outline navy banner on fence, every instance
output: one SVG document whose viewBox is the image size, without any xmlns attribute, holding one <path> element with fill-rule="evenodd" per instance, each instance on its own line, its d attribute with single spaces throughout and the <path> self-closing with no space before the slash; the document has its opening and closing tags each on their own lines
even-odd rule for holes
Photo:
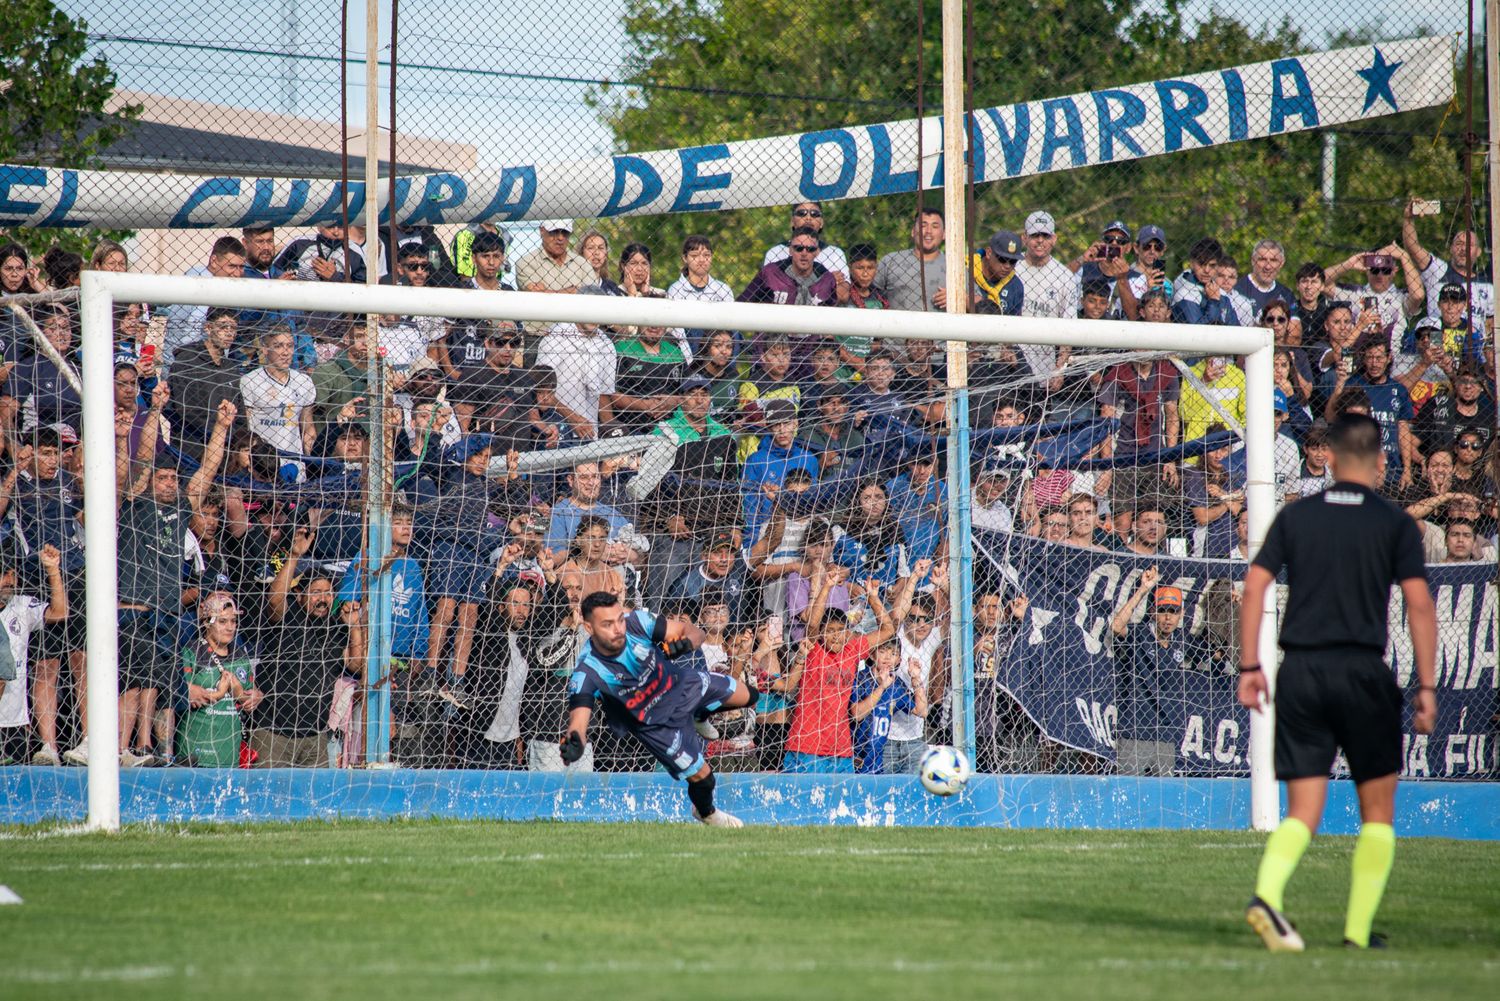
<svg viewBox="0 0 1500 1001">
<path fill-rule="evenodd" d="M 1245 774 L 1248 770 L 1249 714 L 1235 702 L 1233 586 L 1244 578 L 1245 564 L 1237 561 L 1137 556 L 1131 553 L 1091 551 L 1019 535 L 976 533 L 976 553 L 1030 600 L 1027 615 L 1013 645 L 997 667 L 997 686 L 1012 696 L 1049 739 L 1103 758 L 1113 759 L 1120 716 L 1111 617 L 1131 596 L 1147 567 L 1158 567 L 1162 584 L 1176 585 L 1184 594 L 1183 628 L 1220 656 L 1186 668 L 1178 682 L 1184 694 L 1168 724 L 1175 737 L 1178 771 L 1183 774 Z M 1500 708 L 1493 565 L 1429 566 L 1428 573 L 1438 611 L 1438 722 L 1433 735 L 1414 734 L 1407 713 L 1402 774 L 1411 778 L 1500 778 L 1495 715 Z M 1389 661 L 1403 687 L 1416 684 L 1403 603 L 1397 588 L 1391 604 Z M 1135 622 L 1149 614 L 1149 600 L 1136 609 Z"/>
</svg>

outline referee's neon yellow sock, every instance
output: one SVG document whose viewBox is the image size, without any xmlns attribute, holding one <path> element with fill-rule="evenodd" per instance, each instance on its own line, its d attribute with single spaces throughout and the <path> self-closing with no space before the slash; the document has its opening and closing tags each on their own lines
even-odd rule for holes
<svg viewBox="0 0 1500 1001">
<path fill-rule="evenodd" d="M 1374 917 L 1380 903 L 1393 864 L 1395 849 L 1395 838 L 1393 826 L 1383 823 L 1366 823 L 1362 827 L 1355 846 L 1352 859 L 1352 874 L 1344 937 L 1361 947 L 1368 946 Z"/>
<path fill-rule="evenodd" d="M 1287 817 L 1269 837 L 1258 871 L 1255 895 L 1277 910 L 1283 910 L 1284 889 L 1308 846 L 1312 837 L 1312 832 L 1305 823 L 1295 817 Z"/>
</svg>

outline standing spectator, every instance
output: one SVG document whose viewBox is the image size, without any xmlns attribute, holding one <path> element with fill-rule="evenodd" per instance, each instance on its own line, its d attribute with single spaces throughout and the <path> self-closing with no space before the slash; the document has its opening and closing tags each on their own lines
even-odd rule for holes
<svg viewBox="0 0 1500 1001">
<path fill-rule="evenodd" d="M 1220 264 L 1225 254 L 1218 241 L 1206 236 L 1195 243 L 1189 251 L 1188 267 L 1175 282 L 1172 303 L 1173 321 L 1181 323 L 1219 325 L 1238 325 L 1227 295 L 1223 294 L 1219 279 Z"/>
<path fill-rule="evenodd" d="M 895 608 L 888 613 L 880 598 L 880 586 L 873 580 L 866 583 L 866 598 L 879 624 L 873 633 L 854 635 L 844 613 L 826 608 L 833 581 L 826 571 L 813 580 L 813 598 L 808 615 L 810 644 L 803 665 L 793 668 L 788 686 L 798 696 L 792 715 L 782 768 L 787 773 L 853 772 L 853 746 L 850 722 L 851 697 L 858 664 L 875 648 L 890 640 L 910 605 L 915 578 L 908 578 L 898 595 Z"/>
<path fill-rule="evenodd" d="M 799 229 L 810 229 L 819 246 L 815 261 L 827 271 L 836 273 L 846 278 L 850 277 L 849 265 L 841 248 L 826 242 L 823 237 L 825 221 L 820 201 L 805 201 L 793 204 L 790 214 L 793 241 Z M 762 267 L 771 265 L 790 257 L 789 241 L 772 247 L 765 254 Z"/>
<path fill-rule="evenodd" d="M 1259 240 L 1252 249 L 1249 272 L 1239 277 L 1234 286 L 1234 290 L 1253 302 L 1257 316 L 1275 299 L 1290 303 L 1296 298 L 1294 291 L 1280 281 L 1280 274 L 1286 263 L 1285 249 L 1280 242 L 1268 238 Z"/>
<path fill-rule="evenodd" d="M 1121 421 L 1115 440 L 1115 456 L 1123 458 L 1174 447 L 1180 443 L 1182 430 L 1178 404 L 1181 392 L 1177 369 L 1164 359 L 1122 363 L 1106 371 L 1099 392 L 1100 416 Z M 1133 513 L 1140 505 L 1161 506 L 1163 491 L 1174 491 L 1178 484 L 1177 464 L 1168 462 L 1159 464 L 1119 466 L 1113 470 L 1110 487 L 1110 507 L 1119 535 L 1129 534 Z"/>
<path fill-rule="evenodd" d="M 943 248 L 945 223 L 943 212 L 937 208 L 923 207 L 914 219 L 911 233 L 912 247 L 886 255 L 880 259 L 874 284 L 890 303 L 893 309 L 916 311 L 941 310 L 946 309 L 946 255 Z"/>
<path fill-rule="evenodd" d="M 178 735 L 176 752 L 188 765 L 200 767 L 234 768 L 240 761 L 242 727 L 241 712 L 252 713 L 264 697 L 256 685 L 257 658 L 239 636 L 239 611 L 230 593 L 215 590 L 199 604 L 199 639 L 181 653 L 181 666 L 186 678 L 189 710 Z"/>
<path fill-rule="evenodd" d="M 741 302 L 807 305 L 837 305 L 839 285 L 836 274 L 815 260 L 821 249 L 815 230 L 809 227 L 799 227 L 794 232 L 789 245 L 790 257 L 763 266 L 737 298 Z"/>
<path fill-rule="evenodd" d="M 26 294 L 35 294 L 43 290 L 43 280 L 37 267 L 32 264 L 29 254 L 24 247 L 17 243 L 11 242 L 0 246 L 0 298 Z"/>
<path fill-rule="evenodd" d="M 1232 453 L 1228 444 L 1205 452 L 1201 469 L 1189 469 L 1184 477 L 1184 494 L 1198 528 L 1195 532 L 1194 554 L 1209 558 L 1226 558 L 1234 545 L 1235 520 L 1245 505 L 1245 486 L 1246 470 L 1243 452 Z M 1211 426 L 1208 433 L 1223 430 L 1222 426 Z"/>
<path fill-rule="evenodd" d="M 365 256 L 348 241 L 349 234 L 341 224 L 330 222 L 317 224 L 313 235 L 292 240 L 281 249 L 272 268 L 282 273 L 294 273 L 296 280 L 309 281 L 365 283 Z"/>
<path fill-rule="evenodd" d="M 426 585 L 421 566 L 409 553 L 414 523 L 414 510 L 405 503 L 392 504 L 390 516 L 390 546 L 384 561 L 378 568 L 368 565 L 368 551 L 362 550 L 359 557 L 345 571 L 338 589 L 337 602 L 366 601 L 374 578 L 388 575 L 392 600 L 391 623 L 391 671 L 410 671 L 405 683 L 414 688 L 436 684 L 436 678 L 422 677 L 420 669 L 427 659 L 429 628 Z"/>
<path fill-rule="evenodd" d="M 684 354 L 676 343 L 664 340 L 665 328 L 657 326 L 640 327 L 637 338 L 618 342 L 615 349 L 618 356 L 614 393 L 609 399 L 609 408 L 618 424 L 629 433 L 643 433 L 655 423 L 671 414 L 681 403 L 679 392 L 687 366 Z"/>
<path fill-rule="evenodd" d="M 1289 343 L 1313 345 L 1326 340 L 1325 325 L 1332 302 L 1325 293 L 1326 284 L 1324 268 L 1313 262 L 1307 262 L 1300 266 L 1295 274 L 1296 294 L 1292 306 L 1289 330 L 1295 332 L 1297 339 Z"/>
<path fill-rule="evenodd" d="M 1332 485 L 1334 481 L 1330 463 L 1331 451 L 1328 444 L 1326 423 L 1319 422 L 1310 429 L 1303 441 L 1302 455 L 1296 476 L 1286 483 L 1283 499 L 1286 503 L 1318 493 Z"/>
<path fill-rule="evenodd" d="M 800 561 L 785 565 L 791 567 L 784 579 L 785 586 L 777 600 L 767 600 L 769 611 L 785 614 L 789 621 L 788 635 L 793 642 L 800 641 L 808 632 L 807 616 L 813 595 L 811 581 L 821 574 L 826 574 L 830 583 L 826 607 L 849 615 L 851 604 L 851 590 L 846 583 L 849 578 L 849 569 L 833 562 L 834 544 L 833 526 L 825 519 L 817 518 L 810 522 L 802 540 Z M 773 563 L 761 566 L 761 571 L 777 568 Z"/>
<path fill-rule="evenodd" d="M 1078 311 L 1078 283 L 1075 273 L 1065 264 L 1052 256 L 1056 243 L 1056 228 L 1053 216 L 1045 210 L 1036 210 L 1026 217 L 1024 229 L 1026 251 L 1023 259 L 1016 264 L 1015 273 L 1022 281 L 1024 289 L 1023 315 L 1057 318 L 1075 317 Z"/>
<path fill-rule="evenodd" d="M 992 235 L 987 245 L 970 257 L 970 271 L 980 296 L 987 298 L 999 308 L 1001 315 L 1014 316 L 1022 315 L 1024 302 L 1023 282 L 1016 277 L 1017 261 L 1023 256 L 1021 238 L 1012 231 L 1002 230 Z"/>
<path fill-rule="evenodd" d="M 738 396 L 740 384 L 738 372 L 734 363 L 736 347 L 735 335 L 726 330 L 715 330 L 708 333 L 689 375 L 702 377 L 707 383 L 711 401 L 711 415 L 721 423 L 732 422 L 740 408 Z"/>
<path fill-rule="evenodd" d="M 1374 309 L 1381 315 L 1379 329 L 1383 332 L 1393 353 L 1401 349 L 1401 343 L 1407 320 L 1423 314 L 1425 310 L 1426 292 L 1422 282 L 1420 270 L 1404 249 L 1393 243 L 1373 253 L 1358 253 L 1327 269 L 1324 276 L 1326 287 L 1336 287 L 1337 278 L 1351 271 L 1364 271 L 1368 277 L 1366 284 L 1349 287 L 1345 290 L 1351 298 L 1357 323 L 1365 310 Z M 1406 285 L 1405 290 L 1395 285 L 1395 272 L 1399 261 Z"/>
<path fill-rule="evenodd" d="M 882 293 L 873 286 L 878 272 L 878 257 L 874 245 L 862 243 L 849 248 L 849 266 L 850 280 L 846 296 L 839 301 L 845 307 L 865 309 L 890 309 L 890 303 Z M 839 335 L 837 341 L 841 365 L 841 378 L 848 379 L 861 372 L 873 345 L 873 338 L 863 335 Z"/>
<path fill-rule="evenodd" d="M 1323 416 L 1332 423 L 1334 402 L 1347 386 L 1363 390 L 1370 402 L 1370 415 L 1381 425 L 1382 449 L 1386 455 L 1386 489 L 1409 487 L 1420 458 L 1417 442 L 1411 431 L 1411 422 L 1415 415 L 1407 388 L 1390 375 L 1390 349 L 1384 334 L 1379 332 L 1362 338 L 1356 348 L 1360 363 L 1359 371 L 1348 378 L 1340 368 Z"/>
<path fill-rule="evenodd" d="M 817 453 L 821 470 L 827 473 L 840 468 L 858 468 L 865 439 L 863 433 L 849 418 L 850 387 L 834 381 L 808 400 L 808 405 L 816 417 L 816 426 L 804 433 L 804 439 Z"/>
<path fill-rule="evenodd" d="M 52 427 L 39 428 L 14 450 L 14 463 L 0 490 L 0 498 L 8 499 L 6 512 L 14 522 L 14 536 L 22 551 L 37 556 L 19 561 L 21 583 L 29 593 L 51 593 L 50 574 L 38 554 L 46 550 L 57 550 L 66 581 L 69 607 L 79 613 L 43 626 L 36 653 L 37 660 L 32 689 L 32 701 L 41 747 L 33 758 L 35 764 L 58 765 L 63 760 L 87 764 L 86 740 L 59 756 L 58 703 L 60 660 L 66 656 L 78 703 L 82 730 L 87 731 L 86 680 L 84 658 L 84 556 L 82 548 L 82 495 L 77 475 L 60 465 L 59 432 Z"/>
<path fill-rule="evenodd" d="M 1474 321 L 1494 315 L 1494 288 L 1491 275 L 1478 266 L 1485 251 L 1477 234 L 1469 230 L 1462 230 L 1454 234 L 1449 246 L 1451 264 L 1423 248 L 1417 233 L 1413 207 L 1415 200 L 1409 200 L 1405 206 L 1402 229 L 1402 242 L 1416 267 L 1420 270 L 1427 297 L 1429 315 L 1437 316 L 1436 303 L 1439 290 L 1446 285 L 1455 284 L 1465 289 L 1464 300 Z"/>
<path fill-rule="evenodd" d="M 1174 291 L 1173 282 L 1167 277 L 1165 266 L 1166 236 L 1162 228 L 1152 223 L 1141 227 L 1137 234 L 1136 251 L 1136 266 L 1130 274 L 1124 289 L 1120 291 L 1120 299 L 1126 318 L 1147 320 L 1151 322 L 1169 322 L 1171 297 Z M 1149 294 L 1167 306 L 1167 318 L 1151 319 L 1142 314 Z M 1131 309 L 1132 300 L 1135 304 L 1135 314 Z"/>
<path fill-rule="evenodd" d="M 259 336 L 260 366 L 244 375 L 240 381 L 240 395 L 245 407 L 247 424 L 253 434 L 287 457 L 309 453 L 316 436 L 313 418 L 313 407 L 317 399 L 314 383 L 306 374 L 292 369 L 293 339 L 291 331 L 284 327 L 273 327 Z"/>
<path fill-rule="evenodd" d="M 486 222 L 469 225 L 461 229 L 454 235 L 451 246 L 454 275 L 462 279 L 475 277 L 479 270 L 478 256 L 481 252 L 476 246 L 489 242 L 480 238 L 494 237 L 500 240 L 503 253 L 503 235 L 495 224 Z M 429 271 L 431 266 L 428 251 L 419 243 L 402 243 L 401 248 L 416 247 L 423 258 L 429 260 Z"/>
<path fill-rule="evenodd" d="M 1163 555 L 1168 527 L 1165 514 L 1159 504 L 1143 503 L 1135 512 L 1125 549 L 1138 555 L 1149 556 Z"/>
<path fill-rule="evenodd" d="M 927 746 L 922 734 L 928 713 L 916 711 L 930 701 L 935 705 L 943 697 L 931 698 L 932 692 L 945 690 L 942 678 L 947 662 L 942 653 L 946 631 L 938 627 L 938 606 L 931 595 L 921 594 L 909 599 L 907 615 L 899 622 L 896 636 L 902 665 L 913 689 L 921 691 L 922 695 L 911 709 L 898 709 L 893 713 L 885 757 L 885 771 L 889 774 L 915 774 Z M 932 567 L 929 561 L 918 560 L 910 582 L 922 579 Z"/>
<path fill-rule="evenodd" d="M 48 544 L 38 553 L 38 560 L 47 579 L 48 601 L 44 602 L 35 596 L 17 593 L 17 569 L 13 552 L 9 547 L 0 551 L 0 625 L 5 631 L 4 643 L 0 643 L 0 761 L 10 763 L 3 736 L 5 730 L 26 725 L 30 720 L 27 704 L 27 687 L 31 680 L 27 672 L 32 633 L 38 633 L 45 625 L 62 623 L 69 615 L 66 588 L 60 567 L 60 552 Z M 43 746 L 32 759 L 33 764 L 59 764 L 55 743 Z"/>
<path fill-rule="evenodd" d="M 203 326 L 209 307 L 205 306 L 169 305 L 164 309 L 167 319 L 167 330 L 157 365 L 164 374 L 169 372 L 177 350 L 184 345 L 201 339 L 204 335 Z M 239 239 L 231 236 L 222 236 L 213 243 L 206 265 L 192 267 L 185 274 L 190 277 L 207 277 L 234 278 L 243 277 L 246 263 L 246 249 Z"/>
<path fill-rule="evenodd" d="M 1173 773 L 1179 734 L 1171 722 L 1189 694 L 1189 672 L 1208 660 L 1205 648 L 1182 627 L 1184 609 L 1181 589 L 1171 586 L 1157 586 L 1161 573 L 1153 566 L 1143 571 L 1138 587 L 1111 620 L 1111 630 L 1118 639 L 1114 657 L 1117 665 L 1119 720 L 1116 730 L 1117 741 L 1116 770 L 1119 774 L 1167 776 Z M 1149 622 L 1130 622 L 1147 593 L 1152 592 L 1152 607 Z M 1206 674 L 1195 685 L 1207 686 Z"/>
<path fill-rule="evenodd" d="M 1244 372 L 1227 356 L 1209 356 L 1189 369 L 1191 376 L 1180 389 L 1179 409 L 1182 425 L 1182 441 L 1194 441 L 1206 434 L 1210 425 L 1234 423 L 1238 427 L 1244 427 L 1246 379 Z"/>
<path fill-rule="evenodd" d="M 910 460 L 906 468 L 885 484 L 891 505 L 909 552 L 914 559 L 919 560 L 932 557 L 942 540 L 946 525 L 947 483 L 936 474 L 937 464 L 932 452 L 918 451 Z"/>
<path fill-rule="evenodd" d="M 835 532 L 835 559 L 842 565 L 851 567 L 856 580 L 876 579 L 886 589 L 911 573 L 905 544 L 900 530 L 892 514 L 886 488 L 875 478 L 861 483 L 848 509 L 839 516 Z"/>
<path fill-rule="evenodd" d="M 1063 505 L 1068 521 L 1068 535 L 1063 541 L 1082 548 L 1099 550 L 1104 548 L 1108 538 L 1100 522 L 1098 500 L 1091 494 L 1079 491 L 1069 496 Z"/>
<path fill-rule="evenodd" d="M 310 375 L 313 384 L 316 403 L 313 418 L 315 427 L 320 427 L 332 422 L 339 411 L 349 404 L 361 401 L 368 397 L 368 370 L 367 329 L 364 321 L 351 319 L 344 327 L 343 343 L 338 353 L 315 368 Z"/>
<path fill-rule="evenodd" d="M 314 542 L 316 530 L 306 522 L 293 530 L 290 550 L 268 592 L 268 620 L 258 633 L 257 683 L 265 698 L 247 737 L 258 767 L 316 767 L 324 764 L 327 747 L 326 722 L 339 676 L 363 677 L 366 666 L 360 601 L 347 601 L 333 615 L 334 581 L 326 571 L 302 564 Z M 292 581 L 300 577 L 300 585 L 289 601 Z"/>
<path fill-rule="evenodd" d="M 597 284 L 597 272 L 585 259 L 570 250 L 569 244 L 573 226 L 569 219 L 542 220 L 538 227 L 542 245 L 539 249 L 523 256 L 516 262 L 516 277 L 522 291 L 574 294 L 583 286 Z"/>
<path fill-rule="evenodd" d="M 1233 256 L 1226 253 L 1221 259 L 1218 278 L 1221 290 L 1228 299 L 1230 308 L 1238 326 L 1255 326 L 1259 318 L 1260 310 L 1254 301 L 1237 290 L 1237 284 L 1239 277 L 1238 265 Z"/>
<path fill-rule="evenodd" d="M 217 307 L 209 310 L 203 324 L 204 336 L 202 340 L 180 347 L 174 365 L 174 410 L 177 414 L 180 442 L 195 456 L 200 454 L 213 425 L 213 417 L 222 401 L 238 399 L 241 378 L 253 367 L 251 361 L 235 343 L 238 332 L 238 323 L 235 311 Z"/>
<path fill-rule="evenodd" d="M 713 250 L 709 237 L 694 234 L 687 237 L 682 246 L 680 276 L 667 287 L 665 297 L 672 300 L 707 302 L 734 302 L 734 292 L 726 283 L 712 276 Z M 700 328 L 688 332 L 688 356 L 693 357 L 702 351 L 705 332 Z"/>
<path fill-rule="evenodd" d="M 396 319 L 390 326 L 403 328 L 399 343 L 395 343 L 382 331 L 382 344 L 387 350 L 386 361 L 396 370 L 404 372 L 420 354 L 425 354 L 428 345 L 441 340 L 446 332 L 447 320 L 441 317 L 426 315 L 415 315 Z M 402 243 L 398 249 L 396 261 L 395 285 L 422 288 L 435 286 L 434 265 L 428 252 L 419 243 Z M 416 331 L 417 337 L 411 337 L 407 329 Z"/>
<path fill-rule="evenodd" d="M 36 427 L 65 422 L 76 428 L 81 426 L 82 398 L 59 366 L 39 350 L 26 362 L 18 364 L 11 371 L 0 399 L 0 424 L 13 431 L 28 432 Z M 46 341 L 75 372 L 81 371 L 81 363 L 74 349 L 73 313 L 67 305 L 55 302 L 43 302 L 33 307 L 32 314 Z"/>
<path fill-rule="evenodd" d="M 804 470 L 813 481 L 820 475 L 820 466 L 815 455 L 796 441 L 798 427 L 797 410 L 790 401 L 772 399 L 763 406 L 763 422 L 771 434 L 761 438 L 758 450 L 744 463 L 743 478 L 745 494 L 747 541 L 754 543 L 769 517 L 773 504 L 774 491 L 769 497 L 764 492 L 766 487 L 779 488 L 791 470 Z"/>
<path fill-rule="evenodd" d="M 565 556 L 569 546 L 576 536 L 582 519 L 588 516 L 598 517 L 606 524 L 606 540 L 631 525 L 630 521 L 616 509 L 600 500 L 603 484 L 600 464 L 592 460 L 576 464 L 567 478 L 569 493 L 552 505 L 545 546 L 559 557 Z"/>
<path fill-rule="evenodd" d="M 784 335 L 776 334 L 759 340 L 759 359 L 738 385 L 737 393 L 738 407 L 753 416 L 759 411 L 767 424 L 770 418 L 764 418 L 765 409 L 772 400 L 779 400 L 791 405 L 794 411 L 801 408 L 802 388 L 792 372 L 792 350 L 790 342 Z M 754 434 L 745 434 L 741 440 L 740 453 L 743 459 L 754 453 L 763 440 Z"/>
<path fill-rule="evenodd" d="M 1116 220 L 1106 225 L 1099 240 L 1090 246 L 1084 255 L 1070 264 L 1080 291 L 1080 315 L 1095 319 L 1107 317 L 1114 319 L 1130 315 L 1129 300 L 1132 296 L 1131 283 L 1142 275 L 1130 267 L 1129 258 L 1134 246 L 1130 228 L 1121 220 Z M 1103 298 L 1102 306 L 1094 308 L 1086 300 L 1089 289 Z"/>
<path fill-rule="evenodd" d="M 609 242 L 606 236 L 598 231 L 591 229 L 584 234 L 578 245 L 578 252 L 594 270 L 598 280 L 594 283 L 605 295 L 622 295 L 618 285 L 609 276 Z"/>
<path fill-rule="evenodd" d="M 619 263 L 620 283 L 616 294 L 631 297 L 647 297 L 660 298 L 665 296 L 665 291 L 653 285 L 651 279 L 653 260 L 651 249 L 645 243 L 633 242 L 625 245 L 621 252 Z"/>
<path fill-rule="evenodd" d="M 1496 405 L 1484 389 L 1481 373 L 1469 364 L 1458 370 L 1453 380 L 1451 393 L 1442 393 L 1430 400 L 1420 413 L 1413 427 L 1424 450 L 1430 452 L 1434 448 L 1450 447 L 1461 430 L 1477 433 L 1484 444 L 1488 444 L 1496 424 Z"/>
<path fill-rule="evenodd" d="M 537 364 L 550 367 L 557 375 L 557 398 L 565 406 L 582 417 L 597 429 L 613 420 L 610 402 L 616 391 L 617 355 L 613 343 L 596 323 L 560 323 L 552 326 L 541 339 L 537 352 Z"/>
<path fill-rule="evenodd" d="M 903 774 L 913 770 L 887 762 L 886 756 L 893 715 L 897 713 L 924 720 L 928 709 L 925 688 L 912 674 L 914 664 L 903 663 L 901 643 L 890 639 L 875 648 L 873 656 L 861 664 L 853 684 L 850 713 L 853 720 L 853 750 L 856 774 Z"/>
<path fill-rule="evenodd" d="M 738 551 L 736 535 L 733 531 L 720 529 L 709 536 L 700 561 L 690 566 L 672 581 L 667 592 L 667 599 L 676 601 L 701 599 L 706 595 L 712 595 L 727 606 L 731 622 L 742 622 L 746 613 L 751 611 L 754 603 L 748 591 L 747 576 L 743 564 L 737 559 Z"/>
</svg>

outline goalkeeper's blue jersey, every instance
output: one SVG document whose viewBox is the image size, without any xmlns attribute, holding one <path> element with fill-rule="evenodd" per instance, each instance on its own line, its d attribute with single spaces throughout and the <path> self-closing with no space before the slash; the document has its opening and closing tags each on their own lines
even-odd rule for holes
<svg viewBox="0 0 1500 1001">
<path fill-rule="evenodd" d="M 678 703 L 690 695 L 682 681 L 681 672 L 668 661 L 659 646 L 666 636 L 666 620 L 641 609 L 627 614 L 625 647 L 617 656 L 601 656 L 591 640 L 581 653 L 569 683 L 569 697 L 604 698 L 607 712 L 611 709 L 621 710 L 637 724 L 661 723 L 677 715 Z"/>
</svg>

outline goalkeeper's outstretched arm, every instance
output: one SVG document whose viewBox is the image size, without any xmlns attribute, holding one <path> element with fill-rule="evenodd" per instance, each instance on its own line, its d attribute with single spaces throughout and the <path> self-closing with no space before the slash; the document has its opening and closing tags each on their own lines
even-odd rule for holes
<svg viewBox="0 0 1500 1001">
<path fill-rule="evenodd" d="M 571 764 L 581 759 L 587 740 L 587 729 L 592 713 L 592 706 L 570 705 L 567 729 L 560 742 L 561 748 L 561 756 L 565 763 Z"/>
</svg>

